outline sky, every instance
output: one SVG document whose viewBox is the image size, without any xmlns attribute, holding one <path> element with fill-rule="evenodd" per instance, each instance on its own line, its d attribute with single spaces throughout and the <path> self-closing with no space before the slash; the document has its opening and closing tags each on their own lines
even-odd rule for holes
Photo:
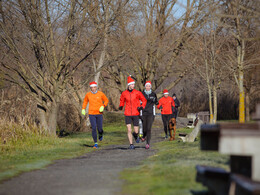
<svg viewBox="0 0 260 195">
<path fill-rule="evenodd" d="M 176 6 L 173 7 L 175 7 L 173 11 L 174 11 L 174 16 L 177 18 L 181 17 L 185 12 L 186 8 L 185 9 L 187 2 L 186 0 L 177 0 Z"/>
</svg>

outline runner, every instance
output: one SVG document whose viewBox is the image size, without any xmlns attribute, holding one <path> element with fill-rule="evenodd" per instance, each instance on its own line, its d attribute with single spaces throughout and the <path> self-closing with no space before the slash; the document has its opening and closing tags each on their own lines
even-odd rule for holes
<svg viewBox="0 0 260 195">
<path fill-rule="evenodd" d="M 96 127 L 98 130 L 99 137 L 99 141 L 103 141 L 103 115 L 104 107 L 106 107 L 107 106 L 109 101 L 105 94 L 102 92 L 97 90 L 97 84 L 96 82 L 92 82 L 91 81 L 90 86 L 91 91 L 86 94 L 83 102 L 82 109 L 82 114 L 85 115 L 86 113 L 85 109 L 86 109 L 87 104 L 89 103 L 89 117 L 92 129 L 92 136 L 94 141 L 94 145 L 93 148 L 98 148 L 97 138 L 97 134 Z"/>
<path fill-rule="evenodd" d="M 175 104 L 175 107 L 172 107 L 173 111 L 172 109 L 173 112 L 172 117 L 173 118 L 177 119 L 178 115 L 178 111 L 179 113 L 178 108 L 180 107 L 180 103 L 175 93 L 172 95 L 172 96 L 174 100 Z"/>
<path fill-rule="evenodd" d="M 147 102 L 145 98 L 141 92 L 134 89 L 135 85 L 135 81 L 130 77 L 132 76 L 128 76 L 127 83 L 128 81 L 128 89 L 121 93 L 120 101 L 119 110 L 122 110 L 125 104 L 125 111 L 124 113 L 125 117 L 125 121 L 127 128 L 128 133 L 127 133 L 129 141 L 130 144 L 129 149 L 135 149 L 135 148 L 132 141 L 132 137 L 133 135 L 135 139 L 138 144 L 139 140 L 138 133 L 139 117 L 139 114 L 142 109 L 146 106 L 146 102 Z M 134 130 L 133 134 L 132 135 L 132 130 L 131 125 L 133 122 Z M 141 106 L 140 102 L 141 100 L 142 104 Z"/>
<path fill-rule="evenodd" d="M 164 97 L 162 97 L 159 101 L 159 103 L 157 107 L 159 109 L 161 109 L 162 120 L 163 122 L 165 134 L 165 139 L 169 138 L 168 137 L 167 132 L 168 132 L 168 130 L 170 135 L 169 126 L 169 120 L 171 119 L 172 111 L 172 106 L 175 107 L 175 104 L 173 98 L 169 96 L 169 93 L 167 89 L 164 89 L 163 91 Z"/>
<path fill-rule="evenodd" d="M 143 125 L 143 134 L 142 141 L 145 141 L 146 139 L 146 149 L 149 149 L 150 145 L 151 135 L 152 122 L 153 123 L 155 115 L 155 105 L 158 105 L 157 97 L 156 95 L 151 89 L 152 86 L 151 81 L 147 81 L 145 84 L 145 89 L 143 92 L 143 94 L 147 101 L 145 108 L 142 113 Z"/>
</svg>

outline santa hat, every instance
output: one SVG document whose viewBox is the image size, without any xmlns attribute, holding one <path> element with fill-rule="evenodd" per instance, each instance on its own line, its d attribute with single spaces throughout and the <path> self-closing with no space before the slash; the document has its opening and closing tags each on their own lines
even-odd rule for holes
<svg viewBox="0 0 260 195">
<path fill-rule="evenodd" d="M 97 88 L 97 84 L 94 80 L 93 82 L 90 82 L 90 87 L 95 87 L 96 86 Z"/>
<path fill-rule="evenodd" d="M 145 84 L 145 87 L 148 85 L 152 86 L 151 81 L 147 81 Z"/>
<path fill-rule="evenodd" d="M 127 81 L 128 85 L 135 84 L 135 81 L 131 78 L 131 74 L 129 77 L 128 75 Z"/>
<path fill-rule="evenodd" d="M 168 90 L 166 89 L 164 89 L 163 92 L 163 94 L 169 94 Z"/>
</svg>

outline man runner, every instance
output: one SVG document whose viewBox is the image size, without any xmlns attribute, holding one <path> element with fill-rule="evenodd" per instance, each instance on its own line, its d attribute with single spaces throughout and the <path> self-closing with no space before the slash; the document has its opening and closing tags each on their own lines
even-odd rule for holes
<svg viewBox="0 0 260 195">
<path fill-rule="evenodd" d="M 135 81 L 130 77 L 132 76 L 128 76 L 127 83 L 128 81 L 128 86 L 127 90 L 123 91 L 121 95 L 120 100 L 119 110 L 122 110 L 125 104 L 125 111 L 124 113 L 125 117 L 125 121 L 127 128 L 128 133 L 127 133 L 129 141 L 130 144 L 129 149 L 135 149 L 134 144 L 133 146 L 132 136 L 134 137 L 137 143 L 139 142 L 138 133 L 139 117 L 140 111 L 144 109 L 146 105 L 146 100 L 142 93 L 139 91 L 134 89 L 135 85 Z M 134 130 L 133 135 L 131 125 L 133 122 Z M 140 101 L 141 99 L 142 104 L 141 106 Z"/>
</svg>

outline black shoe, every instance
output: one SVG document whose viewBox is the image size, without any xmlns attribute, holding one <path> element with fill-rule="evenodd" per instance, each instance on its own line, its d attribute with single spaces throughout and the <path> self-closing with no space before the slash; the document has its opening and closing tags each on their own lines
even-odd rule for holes
<svg viewBox="0 0 260 195">
<path fill-rule="evenodd" d="M 131 143 L 128 149 L 132 150 L 135 149 L 135 146 L 132 144 Z"/>
<path fill-rule="evenodd" d="M 139 137 L 137 133 L 133 132 L 132 134 L 137 144 L 138 142 L 139 144 L 140 140 Z"/>
<path fill-rule="evenodd" d="M 99 141 L 102 141 L 103 139 L 103 134 L 99 135 Z"/>
</svg>

